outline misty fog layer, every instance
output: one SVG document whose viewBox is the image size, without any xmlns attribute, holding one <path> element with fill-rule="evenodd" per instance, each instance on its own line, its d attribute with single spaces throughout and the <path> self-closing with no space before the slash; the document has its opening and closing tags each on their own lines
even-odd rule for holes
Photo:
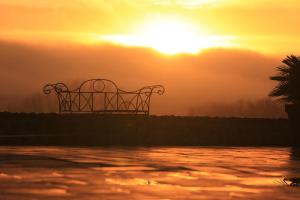
<svg viewBox="0 0 300 200">
<path fill-rule="evenodd" d="M 238 102 L 249 102 L 253 104 L 257 101 L 260 106 L 252 106 L 250 110 L 256 109 L 259 114 L 250 116 L 261 117 L 272 117 L 285 116 L 283 109 L 275 103 L 271 101 L 264 107 L 260 100 L 266 99 L 269 92 L 275 85 L 268 77 L 275 73 L 275 67 L 280 64 L 280 58 L 266 56 L 253 52 L 241 50 L 219 49 L 207 50 L 197 55 L 186 55 L 166 56 L 146 48 L 133 48 L 103 44 L 91 46 L 77 44 L 35 45 L 7 42 L 0 42 L 0 83 L 1 87 L 0 106 L 0 111 L 35 112 L 54 112 L 58 110 L 55 104 L 55 96 L 49 96 L 42 94 L 42 87 L 48 83 L 65 82 L 71 85 L 71 90 L 83 80 L 94 78 L 105 78 L 113 80 L 124 90 L 134 90 L 146 85 L 161 84 L 165 86 L 167 92 L 162 96 L 153 96 L 151 107 L 151 114 L 197 115 L 248 116 L 238 111 L 230 112 L 235 106 L 240 106 Z M 269 114 L 264 114 L 263 109 L 273 110 L 264 112 Z M 220 105 L 218 109 L 210 105 Z"/>
</svg>

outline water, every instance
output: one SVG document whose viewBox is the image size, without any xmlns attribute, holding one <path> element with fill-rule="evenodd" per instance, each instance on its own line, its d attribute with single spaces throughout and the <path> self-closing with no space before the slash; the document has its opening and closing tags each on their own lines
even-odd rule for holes
<svg viewBox="0 0 300 200">
<path fill-rule="evenodd" d="M 283 177 L 300 177 L 300 161 L 298 152 L 289 148 L 203 148 L 187 148 L 183 147 L 175 148 L 85 148 L 51 147 L 0 147 L 0 200 L 26 200 L 41 199 L 45 200 L 74 199 L 86 200 L 107 199 L 207 199 L 300 199 L 300 187 L 292 187 L 287 185 L 282 181 Z"/>
</svg>

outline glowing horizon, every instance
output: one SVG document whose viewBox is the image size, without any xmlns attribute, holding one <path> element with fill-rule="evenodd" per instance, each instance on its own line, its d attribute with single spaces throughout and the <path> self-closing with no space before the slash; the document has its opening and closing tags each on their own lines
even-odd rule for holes
<svg viewBox="0 0 300 200">
<path fill-rule="evenodd" d="M 195 54 L 199 52 L 204 49 L 218 47 L 232 47 L 235 45 L 231 42 L 235 37 L 225 36 L 219 36 L 205 35 L 197 30 L 196 26 L 181 20 L 176 19 L 168 19 L 166 20 L 160 19 L 145 23 L 139 29 L 138 34 L 132 35 L 99 35 L 98 38 L 100 40 L 106 41 L 127 46 L 150 47 L 162 53 L 172 55 L 180 53 L 184 53 Z"/>
<path fill-rule="evenodd" d="M 66 0 L 46 0 L 42 1 L 32 0 L 2 0 L 0 4 L 0 14 L 1 20 L 0 40 L 12 40 L 40 44 L 59 44 L 63 42 L 73 42 L 85 44 L 92 44 L 111 43 L 124 46 L 152 48 L 159 52 L 172 55 L 179 53 L 195 54 L 209 48 L 236 48 L 250 50 L 265 54 L 281 54 L 296 53 L 300 51 L 300 29 L 294 28 L 300 13 L 300 3 L 295 0 L 288 0 L 284 2 L 277 0 L 267 0 L 263 2 L 256 0 L 249 2 L 238 0 L 144 0 L 137 2 L 133 0 L 115 1 L 108 1 L 80 0 L 76 1 Z M 266 11 L 265 4 L 269 5 Z"/>
</svg>

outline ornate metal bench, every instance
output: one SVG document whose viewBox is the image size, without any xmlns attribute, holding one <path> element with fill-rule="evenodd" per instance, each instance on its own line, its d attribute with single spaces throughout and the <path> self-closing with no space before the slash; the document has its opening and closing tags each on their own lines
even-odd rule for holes
<svg viewBox="0 0 300 200">
<path fill-rule="evenodd" d="M 62 83 L 48 84 L 44 86 L 43 91 L 46 94 L 50 94 L 53 89 L 56 92 L 58 101 L 59 111 L 61 113 L 92 113 L 115 114 L 140 114 L 149 115 L 151 95 L 154 93 L 161 95 L 165 92 L 165 88 L 161 85 L 147 86 L 135 91 L 130 92 L 119 89 L 117 85 L 113 81 L 105 79 L 92 79 L 83 82 L 78 88 L 70 91 L 66 84 Z"/>
</svg>

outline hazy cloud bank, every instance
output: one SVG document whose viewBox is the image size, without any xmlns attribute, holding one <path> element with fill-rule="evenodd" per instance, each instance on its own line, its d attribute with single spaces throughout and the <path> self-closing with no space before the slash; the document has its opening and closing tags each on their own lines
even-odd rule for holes
<svg viewBox="0 0 300 200">
<path fill-rule="evenodd" d="M 191 114 L 190 109 L 196 109 L 199 114 L 206 114 L 211 112 L 198 112 L 204 105 L 215 104 L 226 105 L 241 100 L 252 102 L 266 97 L 274 85 L 269 79 L 270 75 L 274 74 L 276 66 L 280 65 L 280 58 L 265 56 L 254 52 L 239 50 L 211 49 L 197 55 L 164 56 L 150 49 L 142 48 L 131 48 L 109 45 L 88 46 L 71 44 L 67 45 L 46 46 L 40 45 L 24 45 L 16 43 L 0 42 L 0 83 L 1 87 L 0 102 L 0 110 L 17 111 L 53 111 L 55 106 L 48 96 L 41 94 L 42 87 L 47 83 L 62 81 L 74 85 L 85 79 L 96 78 L 107 78 L 113 80 L 122 88 L 126 90 L 134 90 L 145 85 L 162 84 L 166 87 L 166 95 L 153 98 L 152 114 L 178 114 L 182 115 Z M 275 106 L 276 116 L 282 115 L 283 111 Z"/>
</svg>

